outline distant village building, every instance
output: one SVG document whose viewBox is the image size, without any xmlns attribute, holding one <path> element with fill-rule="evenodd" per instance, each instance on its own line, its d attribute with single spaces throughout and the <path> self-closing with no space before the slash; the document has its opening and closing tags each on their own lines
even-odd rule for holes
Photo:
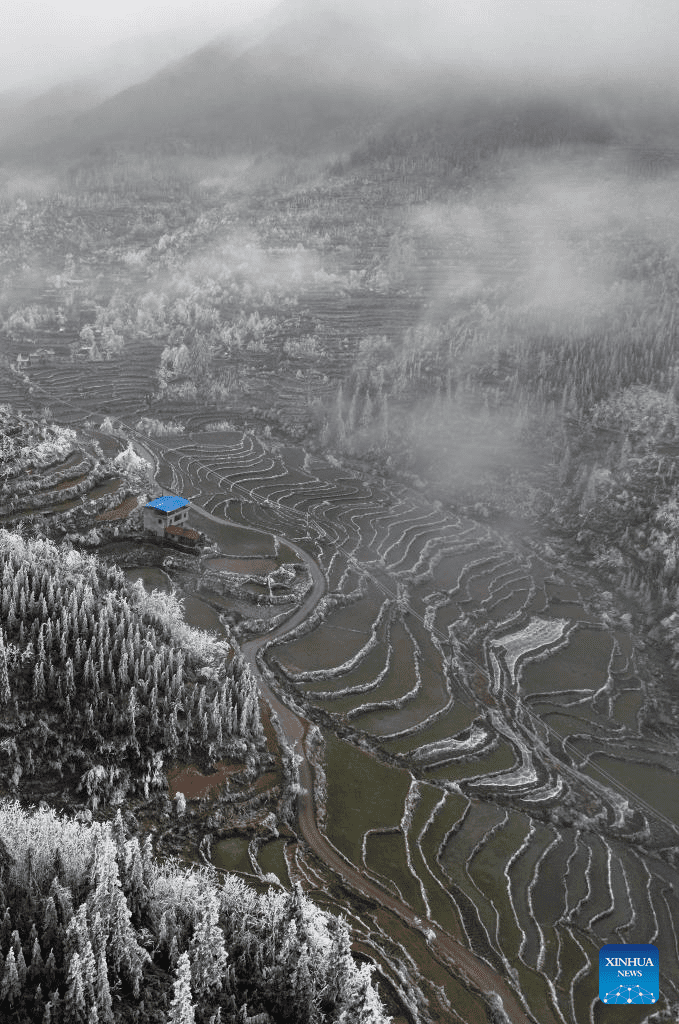
<svg viewBox="0 0 679 1024">
<path fill-rule="evenodd" d="M 26 354 L 18 353 L 16 360 L 16 368 L 21 369 L 26 366 L 32 366 L 45 365 L 52 362 L 55 356 L 55 349 L 50 349 L 39 348 Z"/>
<path fill-rule="evenodd" d="M 187 499 L 173 495 L 165 495 L 155 499 L 144 506 L 143 515 L 144 528 L 162 537 L 166 536 L 183 544 L 194 546 L 199 541 L 200 534 L 184 525 L 188 518 L 190 503 Z"/>
</svg>

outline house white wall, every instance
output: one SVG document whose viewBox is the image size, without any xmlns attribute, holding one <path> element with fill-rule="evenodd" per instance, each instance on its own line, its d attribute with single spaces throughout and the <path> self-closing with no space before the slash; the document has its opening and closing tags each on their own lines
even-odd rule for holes
<svg viewBox="0 0 679 1024">
<path fill-rule="evenodd" d="M 188 507 L 184 507 L 171 514 L 166 517 L 167 521 L 167 525 L 184 525 L 188 518 Z"/>
<path fill-rule="evenodd" d="M 163 536 L 166 523 L 166 517 L 154 509 L 145 508 L 143 521 L 144 527 L 160 536 Z"/>
<path fill-rule="evenodd" d="M 149 530 L 160 536 L 164 535 L 165 527 L 172 525 L 185 525 L 188 518 L 189 507 L 185 506 L 169 514 L 164 514 L 154 509 L 145 508 L 143 522 L 144 528 Z"/>
</svg>

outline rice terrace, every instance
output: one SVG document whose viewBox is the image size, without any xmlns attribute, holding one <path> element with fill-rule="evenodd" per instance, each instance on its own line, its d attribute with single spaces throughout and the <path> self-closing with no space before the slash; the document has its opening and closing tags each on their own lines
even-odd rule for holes
<svg viewBox="0 0 679 1024">
<path fill-rule="evenodd" d="M 9 1022 L 209 1024 L 659 1024 L 679 1021 L 679 209 L 679 83 L 668 43 L 678 12 L 661 0 L 638 23 L 620 0 L 589 16 L 581 2 L 489 4 L 484 19 L 466 4 L 259 2 L 241 24 L 205 12 L 145 41 L 140 65 L 132 34 L 87 78 L 81 56 L 0 91 L 0 1018 Z M 659 994 L 642 978 L 603 987 L 599 953 L 611 944 L 620 962 L 659 966 Z"/>
</svg>

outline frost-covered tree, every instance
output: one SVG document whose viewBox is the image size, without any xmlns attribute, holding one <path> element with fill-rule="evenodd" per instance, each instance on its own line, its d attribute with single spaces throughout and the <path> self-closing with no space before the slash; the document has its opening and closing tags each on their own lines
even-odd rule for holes
<svg viewBox="0 0 679 1024">
<path fill-rule="evenodd" d="M 169 1015 L 167 1019 L 167 1024 L 195 1024 L 195 1012 L 192 1000 L 191 989 L 191 970 L 188 951 L 184 951 L 180 956 L 177 963 L 176 978 L 174 984 L 174 991 Z"/>
<path fill-rule="evenodd" d="M 38 979 L 42 978 L 44 971 L 44 961 L 42 955 L 39 941 L 37 935 L 33 942 L 31 958 L 31 963 L 29 969 L 29 978 L 33 983 Z"/>
<path fill-rule="evenodd" d="M 0 624 L 0 705 L 5 706 L 9 703 L 11 696 L 7 659 L 4 636 L 4 630 Z"/>
<path fill-rule="evenodd" d="M 213 892 L 207 892 L 204 908 L 197 924 L 189 949 L 191 964 L 191 980 L 193 992 L 199 997 L 216 994 L 222 989 L 227 958 L 222 930 L 218 925 L 218 907 L 216 898 Z"/>
<path fill-rule="evenodd" d="M 67 1020 L 76 1024 L 87 1024 L 87 1007 L 85 999 L 81 960 L 79 955 L 76 951 L 70 961 L 67 977 L 67 986 L 64 1001 L 64 1008 Z"/>
<path fill-rule="evenodd" d="M 104 951 L 102 950 L 99 955 L 97 966 L 95 985 L 95 997 L 99 1018 L 101 1024 L 112 1024 L 114 1017 L 112 1007 L 112 1002 L 108 978 L 108 970 Z"/>
<path fill-rule="evenodd" d="M 0 986 L 0 1001 L 7 1001 L 11 1007 L 19 998 L 21 994 L 21 989 L 14 950 L 12 946 L 10 949 L 5 961 L 4 969 Z"/>
<path fill-rule="evenodd" d="M 96 1015 L 98 1024 L 131 1017 L 152 960 L 155 980 L 167 978 L 161 998 L 166 1005 L 175 989 L 170 1021 L 209 1021 L 220 1004 L 225 1024 L 247 1003 L 256 1012 L 265 1009 L 273 1020 L 304 1024 L 345 1019 L 363 1024 L 387 1024 L 366 970 L 357 968 L 351 956 L 351 939 L 346 925 L 315 907 L 297 887 L 291 895 L 277 889 L 260 896 L 235 875 L 219 879 L 208 869 L 187 870 L 174 861 L 154 862 L 148 841 L 141 849 L 135 839 L 125 840 L 122 822 L 83 825 L 44 809 L 27 814 L 18 802 L 0 802 L 0 833 L 7 848 L 13 913 L 7 909 L 0 924 L 0 939 L 6 960 L 0 959 L 0 1018 L 16 1008 L 18 1019 L 47 1020 L 56 1024 L 90 1024 Z M 33 920 L 25 947 L 33 949 L 24 987 L 18 960 L 24 957 L 20 933 Z M 131 907 L 140 907 L 144 932 Z M 36 1002 L 37 986 L 50 997 Z M 43 912 L 36 918 L 35 907 L 44 904 Z M 175 974 L 174 985 L 167 975 L 168 967 Z M 50 953 L 41 967 L 41 951 Z"/>
</svg>

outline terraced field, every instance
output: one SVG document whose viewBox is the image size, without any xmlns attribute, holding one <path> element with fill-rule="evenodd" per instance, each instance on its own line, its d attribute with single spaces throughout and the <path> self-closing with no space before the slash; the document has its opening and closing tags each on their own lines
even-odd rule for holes
<svg viewBox="0 0 679 1024">
<path fill-rule="evenodd" d="M 464 518 L 395 481 L 341 467 L 295 445 L 259 442 L 252 434 L 233 430 L 143 442 L 156 458 L 158 482 L 234 525 L 222 527 L 225 555 L 271 557 L 286 541 L 319 569 L 315 603 L 303 620 L 278 629 L 262 646 L 265 676 L 284 703 L 294 699 L 297 715 L 322 725 L 325 787 L 317 779 L 306 846 L 262 849 L 263 869 L 298 878 L 321 900 L 350 914 L 357 940 L 372 954 L 422 1020 L 484 1020 L 484 1000 L 473 990 L 502 991 L 511 1020 L 612 1023 L 618 1016 L 597 1002 L 597 951 L 604 942 L 655 942 L 661 950 L 662 1000 L 679 1000 L 679 962 L 676 933 L 677 764 L 662 742 L 641 734 L 638 716 L 654 684 L 633 638 L 612 611 L 600 605 L 596 578 L 569 569 L 531 544 Z M 353 903 L 348 890 L 381 895 L 382 908 Z M 254 527 L 270 536 L 249 548 L 239 527 Z M 626 1021 L 643 1022 L 645 1009 L 628 1007 Z M 463 970 L 472 981 L 471 988 L 459 982 Z M 473 956 L 463 968 L 461 948 Z"/>
<path fill-rule="evenodd" d="M 676 847 L 676 765 L 661 744 L 641 735 L 635 718 L 652 685 L 630 634 L 598 609 L 596 581 L 548 562 L 540 552 L 425 501 L 405 487 L 383 479 L 362 477 L 293 446 L 262 445 L 250 434 L 184 437 L 166 450 L 154 444 L 164 485 L 183 493 L 216 515 L 290 539 L 312 556 L 323 572 L 326 593 L 304 624 L 265 645 L 265 660 L 307 716 L 325 724 L 327 789 L 324 834 L 340 853 L 419 916 L 462 940 L 476 956 L 516 988 L 527 1012 L 538 1021 L 613 1021 L 613 1011 L 596 1004 L 598 947 L 610 941 L 656 942 L 661 950 L 664 996 L 674 1002 L 679 988 L 679 961 L 669 921 L 677 877 L 669 847 Z M 347 731 L 366 748 L 354 751 L 334 735 Z M 644 1020 L 643 1008 L 629 1009 L 630 1020 Z"/>
</svg>

